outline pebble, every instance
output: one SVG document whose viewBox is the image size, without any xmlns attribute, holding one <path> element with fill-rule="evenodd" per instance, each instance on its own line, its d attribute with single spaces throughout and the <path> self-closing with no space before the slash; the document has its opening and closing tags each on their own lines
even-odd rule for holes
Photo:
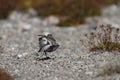
<svg viewBox="0 0 120 80">
<path fill-rule="evenodd" d="M 89 71 L 85 73 L 89 76 L 92 76 L 93 74 L 93 72 Z"/>
<path fill-rule="evenodd" d="M 15 11 L 14 11 L 10 14 L 8 19 L 3 21 L 0 21 L 0 37 L 3 37 L 0 41 L 1 45 L 4 49 L 3 54 L 0 54 L 0 68 L 4 68 L 9 72 L 18 76 L 15 80 L 75 80 L 78 76 L 78 80 L 84 78 L 86 78 L 82 80 L 93 80 L 94 73 L 94 69 L 95 70 L 99 69 L 100 65 L 104 65 L 106 63 L 113 61 L 113 60 L 118 61 L 117 59 L 120 59 L 119 52 L 118 53 L 114 52 L 106 52 L 101 53 L 101 51 L 97 51 L 97 56 L 92 53 L 88 52 L 87 48 L 85 46 L 83 50 L 82 51 L 83 46 L 82 46 L 79 41 L 83 38 L 82 33 L 88 31 L 89 27 L 93 26 L 93 27 L 98 24 L 106 23 L 110 23 L 116 25 L 120 25 L 118 13 L 119 15 L 120 11 L 119 13 L 120 8 L 119 7 L 111 6 L 114 7 L 107 10 L 112 12 L 109 14 L 113 16 L 108 16 L 106 15 L 110 12 L 104 12 L 103 15 L 96 18 L 88 24 L 84 25 L 79 25 L 78 27 L 70 28 L 59 28 L 54 26 L 59 22 L 59 19 L 55 16 L 50 16 L 45 19 L 38 17 L 35 11 L 31 9 L 27 12 L 26 13 Z M 44 33 L 52 33 L 60 44 L 60 48 L 59 48 L 54 52 L 48 53 L 50 58 L 55 58 L 53 59 L 44 60 L 36 61 L 33 56 L 38 56 L 37 49 L 38 51 L 38 37 L 35 36 L 39 35 Z M 25 29 L 28 31 L 24 32 L 18 30 L 23 30 L 21 29 Z"/>
<path fill-rule="evenodd" d="M 47 17 L 45 20 L 44 18 L 43 25 L 44 26 L 53 26 L 59 23 L 59 18 L 58 18 L 54 16 L 51 16 Z"/>
<path fill-rule="evenodd" d="M 30 53 L 25 52 L 25 53 L 20 54 L 16 55 L 19 57 L 17 58 L 21 58 L 26 56 Z"/>
<path fill-rule="evenodd" d="M 64 54 L 62 53 L 57 56 L 60 58 L 64 58 L 68 57 Z"/>
</svg>

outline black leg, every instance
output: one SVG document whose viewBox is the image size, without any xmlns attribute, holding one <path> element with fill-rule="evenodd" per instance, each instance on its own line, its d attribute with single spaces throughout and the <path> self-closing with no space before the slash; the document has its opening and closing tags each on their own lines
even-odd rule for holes
<svg viewBox="0 0 120 80">
<path fill-rule="evenodd" d="M 46 59 L 50 59 L 50 57 L 48 57 L 46 51 L 45 53 Z"/>
<path fill-rule="evenodd" d="M 48 53 L 44 52 L 46 57 L 47 59 L 47 54 Z"/>
<path fill-rule="evenodd" d="M 39 51 L 37 52 L 40 52 L 40 48 Z"/>
<path fill-rule="evenodd" d="M 39 61 L 40 60 L 48 60 L 52 58 L 48 57 L 46 52 L 43 52 L 43 54 L 37 58 L 35 59 Z M 45 58 L 41 58 L 44 54 L 46 57 Z"/>
</svg>

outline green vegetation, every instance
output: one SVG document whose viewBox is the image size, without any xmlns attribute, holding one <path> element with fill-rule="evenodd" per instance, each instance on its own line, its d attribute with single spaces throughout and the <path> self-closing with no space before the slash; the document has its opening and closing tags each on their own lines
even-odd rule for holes
<svg viewBox="0 0 120 80">
<path fill-rule="evenodd" d="M 99 15 L 101 11 L 100 11 L 102 7 L 110 4 L 115 4 L 117 0 L 103 0 L 105 1 L 99 0 L 89 0 L 91 1 L 85 0 L 9 0 L 11 1 L 5 0 L 0 0 L 0 18 L 6 18 L 10 11 L 15 9 L 23 11 L 27 9 L 32 7 L 33 8 L 37 11 L 40 16 L 46 16 L 44 17 L 51 15 L 55 15 L 60 17 L 61 18 L 61 22 L 57 25 L 62 26 L 68 26 L 80 24 L 85 22 L 84 18 L 88 16 L 90 16 Z"/>
</svg>

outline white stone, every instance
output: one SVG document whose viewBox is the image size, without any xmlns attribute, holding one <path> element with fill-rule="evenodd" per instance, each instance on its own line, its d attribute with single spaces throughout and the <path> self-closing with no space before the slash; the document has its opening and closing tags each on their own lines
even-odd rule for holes
<svg viewBox="0 0 120 80">
<path fill-rule="evenodd" d="M 92 76 L 93 74 L 93 72 L 89 71 L 86 72 L 87 75 Z"/>
<path fill-rule="evenodd" d="M 27 56 L 29 53 L 23 53 L 21 54 L 16 55 L 19 57 L 19 58 Z"/>
<path fill-rule="evenodd" d="M 20 70 L 17 70 L 13 71 L 17 74 L 19 71 Z"/>
<path fill-rule="evenodd" d="M 43 22 L 43 25 L 46 26 L 51 26 L 55 25 L 59 23 L 59 18 L 54 16 L 50 16 L 46 18 L 45 18 Z"/>
<path fill-rule="evenodd" d="M 33 8 L 29 8 L 27 12 L 32 16 L 36 16 L 37 14 L 37 13 Z"/>
</svg>

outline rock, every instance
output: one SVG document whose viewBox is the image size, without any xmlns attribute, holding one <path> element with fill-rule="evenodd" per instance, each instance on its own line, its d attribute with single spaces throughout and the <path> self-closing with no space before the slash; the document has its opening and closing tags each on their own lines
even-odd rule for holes
<svg viewBox="0 0 120 80">
<path fill-rule="evenodd" d="M 87 76 L 92 76 L 93 74 L 93 72 L 91 71 L 87 71 L 85 74 L 89 75 Z"/>
<path fill-rule="evenodd" d="M 37 13 L 33 8 L 29 8 L 27 12 L 30 16 L 37 16 Z"/>
<path fill-rule="evenodd" d="M 45 20 L 44 18 L 43 25 L 46 26 L 53 26 L 59 23 L 59 18 L 54 16 L 51 16 L 47 17 Z"/>
<path fill-rule="evenodd" d="M 90 19 L 92 18 L 87 18 L 86 20 L 88 25 L 88 29 L 91 30 L 95 30 L 97 27 L 98 22 L 97 18 L 94 18 Z"/>
<path fill-rule="evenodd" d="M 14 74 L 16 74 L 20 71 L 16 69 L 14 72 L 16 73 Z"/>
<path fill-rule="evenodd" d="M 33 26 L 32 25 L 28 23 L 20 22 L 19 25 L 19 27 L 22 27 L 22 29 L 28 30 L 32 28 Z"/>
<path fill-rule="evenodd" d="M 22 16 L 16 11 L 12 11 L 14 12 L 11 12 L 8 18 L 11 20 L 17 20 Z"/>
<path fill-rule="evenodd" d="M 29 19 L 29 23 L 34 26 L 39 25 L 43 24 L 42 23 L 42 19 L 41 19 L 37 17 L 32 17 L 34 18 Z"/>
<path fill-rule="evenodd" d="M 18 54 L 17 57 L 20 58 L 21 58 L 26 56 L 30 53 L 24 52 L 26 53 Z"/>
<path fill-rule="evenodd" d="M 64 54 L 62 53 L 57 56 L 60 58 L 64 58 L 68 57 Z"/>
<path fill-rule="evenodd" d="M 118 11 L 118 7 L 115 5 L 111 5 L 113 6 L 109 6 L 103 9 L 102 15 L 107 16 L 112 16 Z"/>
</svg>

